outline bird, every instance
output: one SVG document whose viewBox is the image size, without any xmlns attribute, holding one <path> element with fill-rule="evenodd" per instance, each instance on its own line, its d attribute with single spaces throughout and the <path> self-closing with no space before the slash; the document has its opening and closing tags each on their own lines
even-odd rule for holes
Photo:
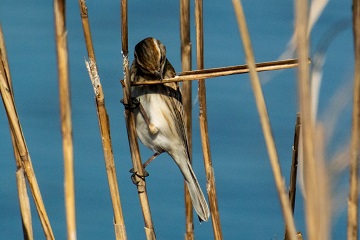
<svg viewBox="0 0 360 240">
<path fill-rule="evenodd" d="M 131 96 L 139 105 L 133 110 L 135 117 L 135 121 L 137 136 L 144 145 L 155 152 L 153 158 L 162 153 L 167 152 L 175 162 L 179 168 L 183 176 L 190 194 L 193 206 L 199 218 L 200 222 L 208 220 L 210 215 L 209 207 L 191 165 L 188 141 L 186 131 L 186 125 L 184 121 L 184 113 L 180 89 L 177 82 L 171 83 L 164 83 L 149 85 L 136 85 L 131 87 Z M 130 82 L 156 81 L 177 76 L 175 70 L 169 61 L 166 56 L 166 48 L 161 41 L 152 37 L 148 37 L 136 44 L 134 52 L 134 58 L 130 70 Z"/>
</svg>

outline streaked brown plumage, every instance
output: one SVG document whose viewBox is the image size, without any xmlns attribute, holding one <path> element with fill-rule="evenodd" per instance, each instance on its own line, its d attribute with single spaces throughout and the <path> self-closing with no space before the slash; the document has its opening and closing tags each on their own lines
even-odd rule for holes
<svg viewBox="0 0 360 240">
<path fill-rule="evenodd" d="M 202 221 L 207 221 L 209 217 L 209 209 L 204 196 L 191 166 L 184 120 L 183 119 L 183 107 L 181 98 L 181 94 L 178 83 L 165 83 L 167 84 L 145 85 L 136 86 L 132 87 L 132 97 L 139 99 L 146 116 L 140 111 L 139 107 L 134 110 L 137 134 L 142 143 L 156 153 L 167 152 L 174 160 L 180 169 L 183 175 L 191 196 L 192 202 L 195 210 Z M 160 80 L 176 76 L 175 71 L 166 57 L 166 48 L 159 40 L 152 38 L 146 38 L 138 43 L 135 47 L 134 60 L 130 69 L 131 81 Z"/>
</svg>

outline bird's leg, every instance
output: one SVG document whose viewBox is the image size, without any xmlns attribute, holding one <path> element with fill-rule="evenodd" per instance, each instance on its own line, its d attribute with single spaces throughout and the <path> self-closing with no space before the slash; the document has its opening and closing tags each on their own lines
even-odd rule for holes
<svg viewBox="0 0 360 240">
<path fill-rule="evenodd" d="M 143 166 L 144 171 L 146 167 L 158 156 L 164 152 L 163 150 L 158 152 L 157 152 L 152 155 L 143 165 Z"/>
<path fill-rule="evenodd" d="M 128 172 L 132 173 L 131 178 L 133 183 L 136 185 L 138 184 L 138 181 L 136 181 L 136 176 L 142 179 L 143 180 L 150 175 L 149 174 L 145 169 L 146 167 L 147 166 L 158 156 L 165 151 L 160 151 L 155 153 L 143 164 L 142 165 L 144 174 L 142 175 L 141 175 L 134 170 L 134 168 L 130 169 L 130 171 Z"/>
</svg>

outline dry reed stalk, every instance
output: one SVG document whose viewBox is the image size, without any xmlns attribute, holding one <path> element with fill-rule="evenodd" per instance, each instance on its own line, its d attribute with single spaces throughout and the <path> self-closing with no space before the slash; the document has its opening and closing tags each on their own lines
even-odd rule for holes
<svg viewBox="0 0 360 240">
<path fill-rule="evenodd" d="M 144 176 L 144 171 L 142 166 L 137 138 L 135 131 L 135 125 L 133 113 L 127 109 L 125 111 L 125 118 L 127 129 L 129 145 L 131 154 L 134 172 L 136 172 L 135 179 L 137 183 L 137 188 L 143 215 L 145 225 L 144 229 L 145 229 L 146 238 L 149 240 L 156 239 L 155 233 L 152 221 L 150 208 L 146 189 L 146 185 L 145 178 L 141 178 L 136 175 Z M 128 99 L 129 104 L 131 100 L 126 93 L 126 85 L 124 84 L 123 92 L 124 98 L 124 103 L 127 104 L 125 99 Z"/>
<path fill-rule="evenodd" d="M 144 230 L 145 228 L 146 239 L 151 240 L 156 239 L 155 231 L 153 225 L 149 203 L 146 188 L 146 182 L 144 177 L 139 177 L 136 175 L 144 176 L 144 172 L 141 161 L 135 127 L 135 121 L 133 112 L 127 108 L 125 110 L 125 118 L 127 129 L 128 139 L 132 160 L 133 167 L 135 174 L 136 172 L 135 179 L 137 182 L 137 188 L 143 215 L 145 225 Z M 125 81 L 122 81 L 123 89 L 124 104 L 131 107 L 132 103 L 131 98 L 130 85 L 128 51 L 128 13 L 127 0 L 121 0 L 121 18 L 122 40 L 123 67 L 124 71 Z"/>
<path fill-rule="evenodd" d="M 190 29 L 190 0 L 180 0 L 180 27 L 181 49 L 181 53 L 182 71 L 191 71 L 191 52 Z M 192 83 L 189 81 L 182 83 L 182 101 L 184 109 L 184 120 L 186 127 L 188 143 L 190 159 L 191 162 L 192 156 Z M 186 227 L 185 238 L 187 240 L 193 240 L 194 238 L 193 208 L 189 192 L 184 182 L 185 206 L 185 229 Z"/>
<path fill-rule="evenodd" d="M 294 134 L 294 141 L 292 151 L 292 161 L 290 175 L 289 197 L 290 204 L 291 206 L 293 216 L 294 214 L 295 207 L 296 187 L 297 172 L 298 160 L 299 140 L 301 123 L 300 114 L 298 113 L 297 115 Z M 287 228 L 286 224 L 285 227 L 285 240 L 289 239 Z"/>
<path fill-rule="evenodd" d="M 13 93 L 13 92 L 12 89 L 12 83 L 11 78 L 10 71 L 8 63 L 7 55 L 6 50 L 4 37 L 2 29 L 2 27 L 0 24 L 0 59 L 2 67 L 1 68 L 1 74 L 5 74 L 6 75 L 6 79 L 8 83 L 10 91 Z M 12 98 L 13 96 L 14 95 L 12 93 Z"/>
<path fill-rule="evenodd" d="M 24 239 L 29 240 L 30 240 L 34 239 L 33 234 L 32 225 L 32 221 L 30 205 L 26 187 L 26 182 L 23 168 L 19 168 L 16 172 L 16 176 L 18 189 L 18 193 L 20 206 L 20 210 L 22 219 L 23 229 Z"/>
<path fill-rule="evenodd" d="M 293 214 L 294 212 L 295 206 L 296 188 L 297 170 L 298 160 L 299 140 L 300 135 L 301 121 L 301 120 L 299 112 L 297 115 L 295 127 L 294 140 L 292 152 L 292 161 L 290 177 L 289 197 L 292 210 Z"/>
<path fill-rule="evenodd" d="M 212 163 L 208 130 L 207 115 L 206 95 L 206 91 L 205 80 L 199 80 L 198 84 L 199 98 L 199 117 L 201 138 L 203 153 L 207 182 L 207 191 L 209 199 L 210 211 L 211 215 L 214 239 L 218 240 L 223 239 L 218 206 L 214 173 L 214 169 Z M 204 43 L 203 30 L 203 4 L 202 0 L 195 0 L 195 11 L 196 33 L 196 44 L 197 66 L 198 69 L 204 69 L 204 51 L 203 47 Z"/>
<path fill-rule="evenodd" d="M 69 80 L 68 59 L 66 31 L 65 10 L 65 0 L 54 0 L 55 31 L 57 55 L 59 86 L 60 109 L 61 129 L 63 141 L 64 169 L 64 184 L 65 202 L 67 226 L 67 239 L 76 240 L 76 223 L 75 200 L 73 157 L 73 148 L 72 129 L 71 114 L 70 97 Z"/>
<path fill-rule="evenodd" d="M 329 201 L 333 198 L 330 193 L 330 182 L 331 180 L 329 171 L 325 161 L 325 131 L 322 123 L 317 123 L 315 132 L 314 141 L 316 144 L 315 158 L 316 160 L 316 176 L 317 178 L 315 183 L 318 191 L 317 194 L 317 203 L 316 201 L 317 208 L 315 213 L 317 221 L 317 234 L 316 239 L 330 239 L 331 233 L 330 235 L 332 217 L 331 215 L 334 210 L 332 201 Z"/>
<path fill-rule="evenodd" d="M 0 90 L 3 102 L 8 118 L 14 150 L 15 159 L 18 170 L 22 169 L 24 171 L 18 171 L 17 178 L 20 180 L 16 183 L 18 184 L 19 196 L 21 208 L 22 219 L 23 223 L 24 235 L 30 239 L 33 238 L 32 233 L 30 209 L 27 206 L 26 187 L 20 179 L 22 174 L 25 172 L 33 197 L 43 229 L 45 235 L 47 239 L 55 239 L 52 230 L 41 195 L 40 191 L 32 165 L 31 160 L 23 134 L 23 132 L 18 117 L 15 105 L 13 93 L 9 67 L 6 54 L 4 38 L 0 26 Z"/>
<path fill-rule="evenodd" d="M 126 231 L 123 216 L 117 180 L 115 164 L 112 147 L 110 132 L 110 125 L 106 108 L 105 103 L 104 95 L 97 69 L 95 54 L 93 46 L 87 8 L 85 0 L 79 0 L 80 10 L 85 42 L 87 49 L 89 61 L 86 64 L 92 84 L 94 89 L 95 95 L 97 113 L 103 148 L 104 153 L 104 157 L 108 180 L 109 187 L 114 215 L 114 222 L 115 236 L 117 240 L 123 240 L 127 239 Z"/>
<path fill-rule="evenodd" d="M 314 147 L 314 124 L 311 112 L 311 102 L 309 78 L 309 71 L 308 64 L 306 64 L 306 60 L 308 57 L 309 45 L 308 38 L 309 38 L 307 30 L 308 22 L 308 5 L 306 1 L 297 0 L 295 6 L 295 29 L 297 40 L 297 50 L 299 59 L 298 78 L 298 91 L 300 111 L 302 118 L 302 138 L 304 162 L 305 203 L 305 208 L 308 238 L 310 240 L 319 239 L 318 233 L 319 217 L 317 213 L 318 194 L 318 190 L 316 173 L 316 169 Z"/>
<path fill-rule="evenodd" d="M 30 240 L 34 239 L 33 234 L 32 221 L 31 208 L 25 180 L 26 180 L 25 177 L 24 168 L 22 167 L 21 158 L 17 148 L 14 136 L 11 131 L 11 138 L 13 147 L 14 155 L 17 167 L 16 175 L 17 183 L 18 194 L 20 209 L 22 224 L 24 239 L 29 240 Z"/>
<path fill-rule="evenodd" d="M 287 227 L 290 239 L 295 240 L 296 238 L 296 233 L 293 216 L 292 217 L 291 209 L 284 182 L 284 179 L 281 173 L 278 157 L 274 140 L 271 129 L 270 123 L 264 98 L 262 91 L 261 85 L 256 70 L 255 61 L 252 48 L 251 41 L 249 35 L 243 10 L 242 6 L 241 1 L 233 0 L 234 9 L 236 14 L 240 32 L 246 57 L 246 60 L 249 66 L 250 72 L 250 77 L 251 83 L 253 90 L 263 132 L 272 169 L 273 171 L 275 183 L 277 188 L 285 222 Z"/>
<path fill-rule="evenodd" d="M 21 160 L 16 144 L 15 139 L 11 131 L 10 131 L 13 148 L 15 160 L 17 168 L 16 174 L 18 193 L 23 230 L 24 239 L 33 239 L 33 234 L 31 212 L 29 199 L 26 186 L 24 169 L 23 171 Z M 14 102 L 14 98 L 13 94 L 11 77 L 9 68 L 8 63 L 4 38 L 1 26 L 0 27 L 0 59 L 1 63 L 0 70 L 6 77 L 13 102 Z"/>
<path fill-rule="evenodd" d="M 130 85 L 135 85 L 156 84 L 174 82 L 200 80 L 210 78 L 240 74 L 249 73 L 249 69 L 247 65 L 237 65 L 239 66 L 224 67 L 220 68 L 204 69 L 190 71 L 178 73 L 176 77 L 172 78 L 164 79 L 161 81 L 156 81 L 152 80 L 150 81 L 134 82 Z M 260 72 L 263 71 L 270 71 L 291 68 L 297 67 L 298 63 L 297 59 L 287 59 L 289 60 L 274 61 L 270 62 L 256 63 L 256 71 Z M 308 59 L 308 63 L 310 63 L 310 59 Z"/>
<path fill-rule="evenodd" d="M 45 236 L 49 239 L 54 239 L 53 233 L 51 227 L 46 211 L 41 195 L 40 191 L 32 165 L 30 157 L 25 143 L 22 134 L 22 132 L 18 118 L 12 98 L 10 94 L 10 90 L 6 82 L 5 77 L 1 72 L 0 74 L 0 89 L 4 105 L 7 113 L 10 126 L 16 144 L 17 149 L 13 150 L 20 156 L 21 160 L 22 167 L 18 168 L 20 169 L 24 168 L 34 200 L 39 216 L 40 220 L 42 224 Z M 18 182 L 19 196 L 20 200 L 26 200 L 19 195 L 23 195 L 25 190 L 21 190 L 20 182 Z M 22 215 L 23 221 L 26 221 L 28 213 L 21 211 Z M 28 208 L 22 208 L 27 203 L 21 203 L 20 201 L 21 208 L 29 212 Z M 30 226 L 27 225 L 26 228 L 30 230 Z M 31 225 L 29 221 L 26 222 Z M 16 175 L 20 175 L 20 173 Z"/>
<path fill-rule="evenodd" d="M 358 193 L 359 195 L 358 186 L 359 185 L 358 181 L 360 142 L 360 2 L 357 0 L 353 0 L 353 29 L 354 39 L 355 61 L 354 83 L 353 98 L 352 128 L 352 132 L 350 150 L 351 154 L 350 161 L 350 189 L 348 203 L 348 219 L 347 234 L 348 240 L 358 240 L 358 230 L 359 226 L 358 220 L 359 216 L 358 201 Z"/>
<path fill-rule="evenodd" d="M 9 66 L 8 67 L 8 62 L 5 44 L 4 38 L 1 26 L 0 24 L 0 59 L 1 63 L 0 66 L 0 70 L 1 74 L 3 74 L 6 79 L 9 90 L 11 94 L 12 100 L 14 103 L 14 98 L 12 84 Z M 17 169 L 18 169 L 22 168 L 21 159 L 17 150 L 16 143 L 13 135 L 11 131 L 10 130 L 11 135 L 14 153 Z"/>
<path fill-rule="evenodd" d="M 146 188 L 146 184 L 145 179 L 137 176 L 144 176 L 144 171 L 142 166 L 137 138 L 135 131 L 135 125 L 133 113 L 129 110 L 125 110 L 125 118 L 127 129 L 129 145 L 131 154 L 134 172 L 136 172 L 135 179 L 137 183 L 137 187 L 138 193 L 139 198 L 145 225 L 144 230 L 145 228 L 146 239 L 151 240 L 156 239 L 155 231 L 153 226 L 148 198 Z M 126 105 L 125 98 L 130 98 L 126 94 L 126 89 L 125 91 L 126 86 L 124 84 L 123 92 L 124 98 L 124 102 Z"/>
</svg>

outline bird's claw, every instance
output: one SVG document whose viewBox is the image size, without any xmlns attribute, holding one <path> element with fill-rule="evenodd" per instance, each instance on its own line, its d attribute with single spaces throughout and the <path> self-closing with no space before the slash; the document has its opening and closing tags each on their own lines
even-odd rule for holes
<svg viewBox="0 0 360 240">
<path fill-rule="evenodd" d="M 138 108 L 140 104 L 140 100 L 136 98 L 132 98 L 132 100 L 131 98 L 132 102 L 131 104 L 127 103 L 127 104 L 124 103 L 124 99 L 121 99 L 120 101 L 124 106 L 126 110 L 132 110 Z"/>
<path fill-rule="evenodd" d="M 131 178 L 132 182 L 136 185 L 140 184 L 139 183 L 139 180 L 138 182 L 137 177 L 143 180 L 144 181 L 147 176 L 148 178 L 149 174 L 145 169 L 143 169 L 143 173 L 142 175 L 140 174 L 132 168 L 129 172 L 132 173 Z"/>
</svg>

